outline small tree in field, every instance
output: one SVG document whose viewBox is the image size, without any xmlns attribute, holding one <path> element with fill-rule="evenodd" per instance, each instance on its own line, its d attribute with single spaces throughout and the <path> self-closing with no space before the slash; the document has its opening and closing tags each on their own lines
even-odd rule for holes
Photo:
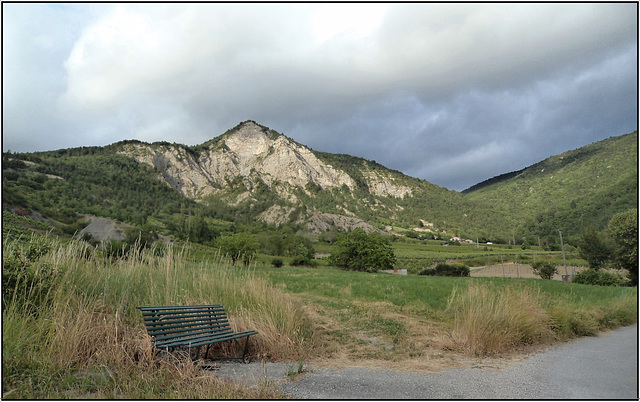
<svg viewBox="0 0 640 402">
<path fill-rule="evenodd" d="M 221 250 L 222 253 L 227 255 L 231 258 L 234 266 L 239 259 L 246 265 L 255 257 L 258 249 L 258 243 L 251 234 L 245 233 L 237 233 L 230 236 L 225 236 L 218 239 L 216 243 L 217 247 Z"/>
<path fill-rule="evenodd" d="M 552 279 L 554 275 L 558 273 L 558 270 L 554 263 L 541 261 L 537 261 L 532 264 L 533 271 L 543 279 Z"/>
<path fill-rule="evenodd" d="M 347 233 L 341 234 L 336 241 L 337 251 L 333 253 L 330 259 L 331 264 L 344 268 L 357 271 L 376 272 L 382 269 L 393 269 L 395 262 L 395 256 L 389 239 L 381 234 L 375 233 L 367 234 L 363 229 L 359 228 Z"/>
<path fill-rule="evenodd" d="M 617 214 L 609 221 L 608 230 L 612 237 L 615 244 L 614 258 L 615 264 L 620 268 L 628 270 L 628 276 L 633 286 L 638 285 L 638 219 L 637 210 L 636 208 Z"/>
<path fill-rule="evenodd" d="M 580 256 L 589 262 L 589 267 L 596 270 L 602 268 L 610 260 L 612 252 L 608 239 L 594 227 L 589 227 L 582 235 L 578 245 L 580 252 Z"/>
</svg>

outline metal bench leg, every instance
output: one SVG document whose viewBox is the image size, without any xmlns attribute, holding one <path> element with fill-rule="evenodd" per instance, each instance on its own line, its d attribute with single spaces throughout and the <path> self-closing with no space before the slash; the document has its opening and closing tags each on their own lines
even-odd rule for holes
<svg viewBox="0 0 640 402">
<path fill-rule="evenodd" d="M 248 347 L 248 342 L 249 336 L 246 336 L 245 339 L 245 344 L 242 357 L 242 361 L 243 363 L 247 363 L 246 359 L 245 358 Z"/>
</svg>

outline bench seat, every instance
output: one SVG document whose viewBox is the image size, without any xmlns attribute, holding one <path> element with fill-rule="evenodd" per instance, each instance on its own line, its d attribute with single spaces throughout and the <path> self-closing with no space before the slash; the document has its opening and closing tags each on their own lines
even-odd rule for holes
<svg viewBox="0 0 640 402">
<path fill-rule="evenodd" d="M 240 332 L 236 332 L 231 329 L 226 313 L 222 305 L 216 304 L 214 305 L 179 306 L 142 306 L 138 308 L 142 313 L 147 331 L 157 349 L 173 350 L 177 347 L 197 348 L 196 360 L 200 357 L 200 346 L 207 346 L 206 357 L 210 345 L 221 342 L 236 341 L 245 337 L 243 353 L 241 357 L 216 357 L 220 359 L 240 359 L 245 363 L 249 337 L 258 334 L 255 330 Z"/>
</svg>

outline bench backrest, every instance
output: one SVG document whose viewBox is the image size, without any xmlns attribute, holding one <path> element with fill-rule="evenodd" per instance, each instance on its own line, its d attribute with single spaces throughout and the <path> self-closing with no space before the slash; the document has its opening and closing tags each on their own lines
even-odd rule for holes
<svg viewBox="0 0 640 402">
<path fill-rule="evenodd" d="M 138 307 L 142 312 L 145 325 L 149 334 L 155 342 L 184 337 L 218 333 L 228 333 L 232 332 L 225 312 L 223 306 L 219 305 L 198 305 L 194 306 L 170 306 Z"/>
</svg>

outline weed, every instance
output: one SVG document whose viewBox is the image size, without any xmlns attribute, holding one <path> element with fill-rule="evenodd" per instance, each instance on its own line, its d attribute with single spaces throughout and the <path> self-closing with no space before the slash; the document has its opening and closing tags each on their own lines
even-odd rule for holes
<svg viewBox="0 0 640 402">
<path fill-rule="evenodd" d="M 290 363 L 287 368 L 286 374 L 292 381 L 296 380 L 298 375 L 304 372 L 304 360 L 302 357 L 298 360 L 297 365 L 294 363 Z"/>
</svg>

